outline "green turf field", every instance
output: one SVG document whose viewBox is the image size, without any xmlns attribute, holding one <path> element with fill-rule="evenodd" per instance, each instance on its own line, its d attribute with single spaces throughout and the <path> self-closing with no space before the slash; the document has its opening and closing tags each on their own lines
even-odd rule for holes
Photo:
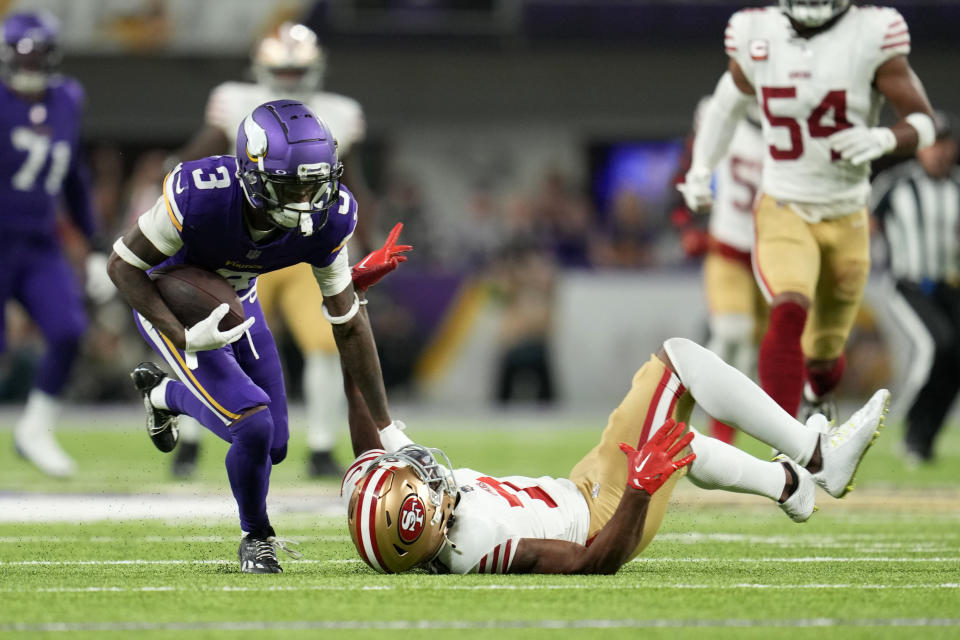
<svg viewBox="0 0 960 640">
<path fill-rule="evenodd" d="M 185 501 L 199 497 L 230 503 L 221 461 L 225 446 L 208 437 L 200 478 L 185 484 L 167 477 L 166 457 L 153 450 L 139 426 L 123 431 L 109 417 L 64 431 L 61 439 L 81 464 L 81 476 L 71 482 L 47 480 L 12 455 L 9 430 L 0 432 L 0 500 L 35 500 L 58 493 L 87 513 L 91 521 L 24 523 L 8 507 L 0 518 L 0 634 L 57 637 L 234 637 L 239 633 L 268 637 L 375 637 L 392 630 L 405 634 L 451 631 L 468 638 L 557 637 L 684 637 L 698 626 L 697 638 L 746 638 L 779 636 L 819 638 L 960 637 L 960 429 L 947 431 L 938 465 L 907 473 L 893 451 L 898 429 L 889 426 L 863 465 L 855 493 L 842 502 L 819 493 L 821 509 L 808 524 L 796 525 L 763 499 L 701 491 L 682 483 L 659 536 L 642 557 L 611 577 L 377 576 L 357 559 L 342 519 L 312 513 L 331 513 L 332 483 L 312 483 L 303 476 L 302 442 L 296 437 L 289 460 L 275 470 L 272 496 L 296 505 L 273 518 L 279 534 L 301 542 L 302 561 L 285 560 L 283 576 L 240 575 L 236 564 L 237 526 L 230 517 L 202 517 L 186 512 L 158 519 L 94 520 L 92 513 L 113 499 Z M 598 434 L 582 420 L 514 420 L 501 429 L 481 428 L 461 418 L 453 430 L 448 421 L 430 417 L 410 431 L 419 442 L 445 447 L 456 466 L 471 466 L 494 474 L 565 475 Z M 759 454 L 764 449 L 754 442 L 747 447 Z"/>
</svg>

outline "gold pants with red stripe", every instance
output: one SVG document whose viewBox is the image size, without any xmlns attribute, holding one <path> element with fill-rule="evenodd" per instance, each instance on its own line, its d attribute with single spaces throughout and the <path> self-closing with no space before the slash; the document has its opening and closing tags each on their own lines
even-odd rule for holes
<svg viewBox="0 0 960 640">
<path fill-rule="evenodd" d="M 318 352 L 335 353 L 336 347 L 331 326 L 324 318 L 321 311 L 322 295 L 309 264 L 301 263 L 259 276 L 257 283 L 257 296 L 269 324 L 273 327 L 278 315 L 280 315 L 302 353 Z"/>
<path fill-rule="evenodd" d="M 611 519 L 622 497 L 627 481 L 626 457 L 619 447 L 619 443 L 624 442 L 638 448 L 671 416 L 678 421 L 688 421 L 695 402 L 675 373 L 671 372 L 655 354 L 634 376 L 631 387 L 623 401 L 610 415 L 599 444 L 575 465 L 569 478 L 579 489 L 586 499 L 591 515 L 588 540 L 593 539 L 604 525 Z M 677 482 L 687 471 L 683 468 L 672 476 L 652 497 L 649 504 L 641 540 L 631 557 L 638 555 L 651 541 L 661 525 L 670 496 Z"/>
<path fill-rule="evenodd" d="M 757 282 L 768 301 L 780 293 L 791 292 L 800 293 L 812 302 L 802 338 L 803 354 L 810 359 L 834 359 L 842 355 L 845 343 L 854 324 L 866 284 L 870 266 L 868 213 L 865 208 L 845 216 L 814 223 L 808 223 L 786 204 L 764 194 L 758 203 L 755 212 L 756 244 L 754 255 Z"/>
</svg>

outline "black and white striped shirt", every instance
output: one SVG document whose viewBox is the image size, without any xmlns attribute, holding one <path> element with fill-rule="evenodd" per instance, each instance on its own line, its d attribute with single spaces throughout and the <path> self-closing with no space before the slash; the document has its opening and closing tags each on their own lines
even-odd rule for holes
<svg viewBox="0 0 960 640">
<path fill-rule="evenodd" d="M 926 281 L 955 281 L 960 275 L 960 168 L 954 168 L 948 178 L 940 179 L 929 177 L 918 161 L 914 160 L 895 167 L 879 175 L 874 182 L 871 209 L 880 222 L 886 241 L 892 275 L 897 279 L 919 283 Z"/>
</svg>

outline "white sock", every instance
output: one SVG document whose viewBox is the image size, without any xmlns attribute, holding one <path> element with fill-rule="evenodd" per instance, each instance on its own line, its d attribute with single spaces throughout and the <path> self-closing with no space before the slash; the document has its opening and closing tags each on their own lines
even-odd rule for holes
<svg viewBox="0 0 960 640">
<path fill-rule="evenodd" d="M 179 438 L 181 442 L 195 443 L 199 441 L 203 428 L 202 424 L 192 417 L 186 414 L 180 414 L 177 419 L 177 423 L 179 430 Z"/>
<path fill-rule="evenodd" d="M 764 496 L 776 501 L 780 499 L 786 483 L 786 473 L 782 463 L 763 461 L 719 440 L 706 436 L 692 429 L 696 434 L 690 446 L 697 457 L 690 466 L 687 475 L 694 484 L 705 489 L 720 489 L 732 492 L 746 493 Z"/>
<path fill-rule="evenodd" d="M 808 463 L 819 439 L 819 434 L 794 419 L 760 388 L 741 372 L 724 362 L 712 352 L 689 340 L 681 338 L 671 338 L 664 343 L 664 347 L 680 379 L 704 411 L 713 418 L 737 428 L 785 454 L 802 466 Z"/>
<path fill-rule="evenodd" d="M 165 394 L 167 386 L 171 381 L 169 377 L 164 377 L 162 381 L 153 388 L 149 393 L 149 398 L 152 405 L 158 409 L 169 410 L 168 406 L 166 403 Z"/>
<path fill-rule="evenodd" d="M 308 428 L 307 435 L 307 444 L 311 451 L 328 451 L 333 448 L 339 426 L 345 423 L 345 400 L 339 354 L 335 353 L 313 352 L 305 355 L 303 378 L 303 390 Z"/>
<path fill-rule="evenodd" d="M 14 428 L 17 437 L 28 437 L 32 434 L 45 432 L 52 433 L 55 424 L 61 409 L 61 403 L 59 399 L 37 389 L 33 389 L 29 395 L 25 407 L 24 412 Z"/>
</svg>

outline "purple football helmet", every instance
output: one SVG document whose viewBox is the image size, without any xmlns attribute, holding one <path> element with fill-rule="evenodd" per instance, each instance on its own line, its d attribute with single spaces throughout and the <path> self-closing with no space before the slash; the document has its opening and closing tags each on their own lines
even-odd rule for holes
<svg viewBox="0 0 960 640">
<path fill-rule="evenodd" d="M 245 197 L 251 206 L 266 212 L 273 225 L 287 231 L 299 227 L 306 236 L 323 227 L 327 217 L 327 211 L 339 199 L 339 186 L 343 168 L 338 159 L 337 144 L 328 126 L 305 105 L 293 100 L 276 100 L 259 105 L 239 126 L 236 153 L 240 180 Z"/>
<path fill-rule="evenodd" d="M 51 14 L 44 12 L 24 12 L 10 15 L 2 24 L 2 41 L 0 41 L 0 74 L 6 84 L 16 91 L 24 93 L 36 93 L 46 89 L 59 67 L 62 57 L 58 44 L 59 26 L 57 21 Z"/>
</svg>

